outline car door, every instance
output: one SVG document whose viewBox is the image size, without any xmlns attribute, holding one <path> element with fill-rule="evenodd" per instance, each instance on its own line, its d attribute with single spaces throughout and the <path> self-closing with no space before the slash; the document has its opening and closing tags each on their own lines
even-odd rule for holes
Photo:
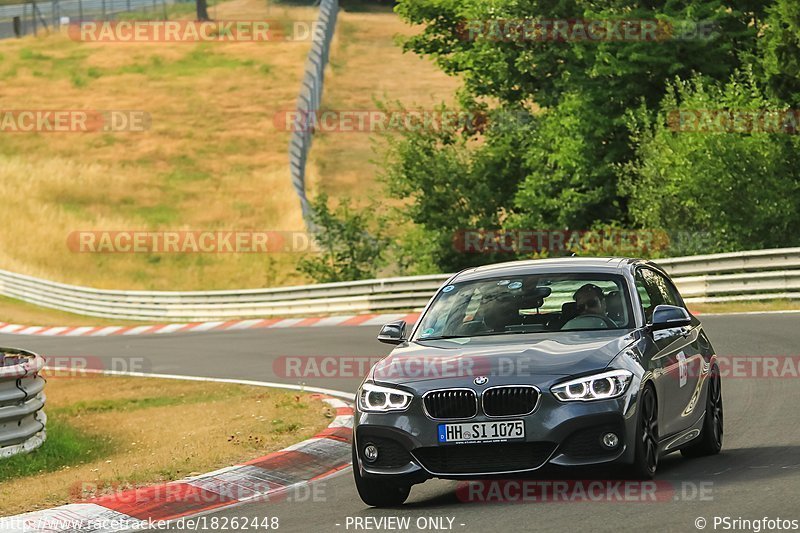
<svg viewBox="0 0 800 533">
<path fill-rule="evenodd" d="M 689 428 L 696 420 L 696 412 L 698 393 L 697 389 L 703 362 L 698 341 L 699 330 L 694 324 L 686 327 L 672 328 L 648 333 L 652 339 L 652 352 L 649 365 L 655 379 L 656 390 L 659 400 L 659 423 L 661 437 L 669 436 Z M 636 285 L 641 299 L 645 317 L 648 324 L 652 319 L 652 314 L 656 306 L 664 304 L 684 307 L 684 303 L 674 286 L 668 278 L 656 270 L 648 267 L 640 267 L 636 273 Z"/>
</svg>

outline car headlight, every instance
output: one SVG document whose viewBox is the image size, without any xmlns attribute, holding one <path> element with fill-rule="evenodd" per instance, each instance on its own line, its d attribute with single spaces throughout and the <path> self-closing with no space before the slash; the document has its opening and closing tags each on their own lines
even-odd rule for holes
<svg viewBox="0 0 800 533">
<path fill-rule="evenodd" d="M 614 398 L 623 394 L 631 381 L 633 374 L 626 370 L 614 370 L 565 382 L 551 388 L 551 392 L 561 401 L 590 401 Z"/>
<path fill-rule="evenodd" d="M 401 411 L 408 408 L 413 398 L 413 394 L 397 389 L 380 386 L 370 383 L 364 383 L 358 394 L 358 406 L 361 411 L 377 412 Z"/>
</svg>

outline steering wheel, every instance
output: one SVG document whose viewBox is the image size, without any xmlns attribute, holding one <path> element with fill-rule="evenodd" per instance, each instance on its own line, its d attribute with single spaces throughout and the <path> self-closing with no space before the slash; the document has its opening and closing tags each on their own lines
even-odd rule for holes
<svg viewBox="0 0 800 533">
<path fill-rule="evenodd" d="M 456 329 L 455 334 L 460 335 L 470 335 L 487 332 L 491 330 L 483 320 L 472 320 L 463 323 L 459 325 Z"/>
<path fill-rule="evenodd" d="M 598 318 L 604 321 L 607 327 L 614 329 L 618 327 L 616 323 L 608 317 L 604 315 L 594 314 L 586 314 L 582 315 L 579 315 L 575 318 L 583 317 L 587 317 Z"/>
<path fill-rule="evenodd" d="M 597 314 L 583 314 L 572 318 L 568 322 L 564 324 L 565 326 L 571 322 L 577 320 L 587 318 L 592 318 L 602 320 L 606 327 L 612 329 L 619 327 L 615 322 L 606 316 Z"/>
</svg>

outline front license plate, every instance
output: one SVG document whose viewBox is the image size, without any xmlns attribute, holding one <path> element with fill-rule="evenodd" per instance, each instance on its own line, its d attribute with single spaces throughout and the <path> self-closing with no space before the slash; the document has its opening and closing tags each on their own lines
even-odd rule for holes
<svg viewBox="0 0 800 533">
<path fill-rule="evenodd" d="M 511 421 L 501 421 L 466 423 L 438 424 L 438 442 L 443 443 L 486 442 L 503 442 L 511 440 L 525 439 L 525 428 L 523 420 L 515 420 Z"/>
</svg>

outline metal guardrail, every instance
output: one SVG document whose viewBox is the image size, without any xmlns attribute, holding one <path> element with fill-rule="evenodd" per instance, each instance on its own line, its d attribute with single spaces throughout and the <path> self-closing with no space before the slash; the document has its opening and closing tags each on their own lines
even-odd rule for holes
<svg viewBox="0 0 800 533">
<path fill-rule="evenodd" d="M 41 445 L 46 438 L 46 416 L 43 410 L 45 399 L 44 389 L 45 381 L 39 374 L 44 365 L 44 358 L 34 353 L 18 349 L 0 348 L 0 459 L 31 451 Z"/>
<path fill-rule="evenodd" d="M 323 87 L 324 73 L 328 60 L 331 44 L 335 30 L 339 6 L 337 0 L 321 0 L 318 20 L 315 26 L 311 50 L 308 56 L 303 80 L 297 103 L 295 116 L 292 125 L 292 133 L 289 150 L 290 169 L 293 186 L 300 201 L 303 216 L 308 230 L 314 231 L 310 220 L 311 210 L 306 194 L 305 183 L 307 161 L 312 142 L 313 128 L 310 122 L 314 120 L 320 107 Z"/>
<path fill-rule="evenodd" d="M 169 291 L 129 291 L 96 289 L 54 282 L 0 270 L 0 294 L 42 306 L 88 316 L 133 320 L 170 322 L 223 320 L 241 317 L 284 317 L 347 314 L 417 310 L 423 308 L 431 296 L 447 278 L 446 274 L 395 278 L 265 289 L 173 292 Z M 672 275 L 688 303 L 785 298 L 800 298 L 800 248 L 783 249 L 665 259 L 656 262 Z"/>
</svg>

